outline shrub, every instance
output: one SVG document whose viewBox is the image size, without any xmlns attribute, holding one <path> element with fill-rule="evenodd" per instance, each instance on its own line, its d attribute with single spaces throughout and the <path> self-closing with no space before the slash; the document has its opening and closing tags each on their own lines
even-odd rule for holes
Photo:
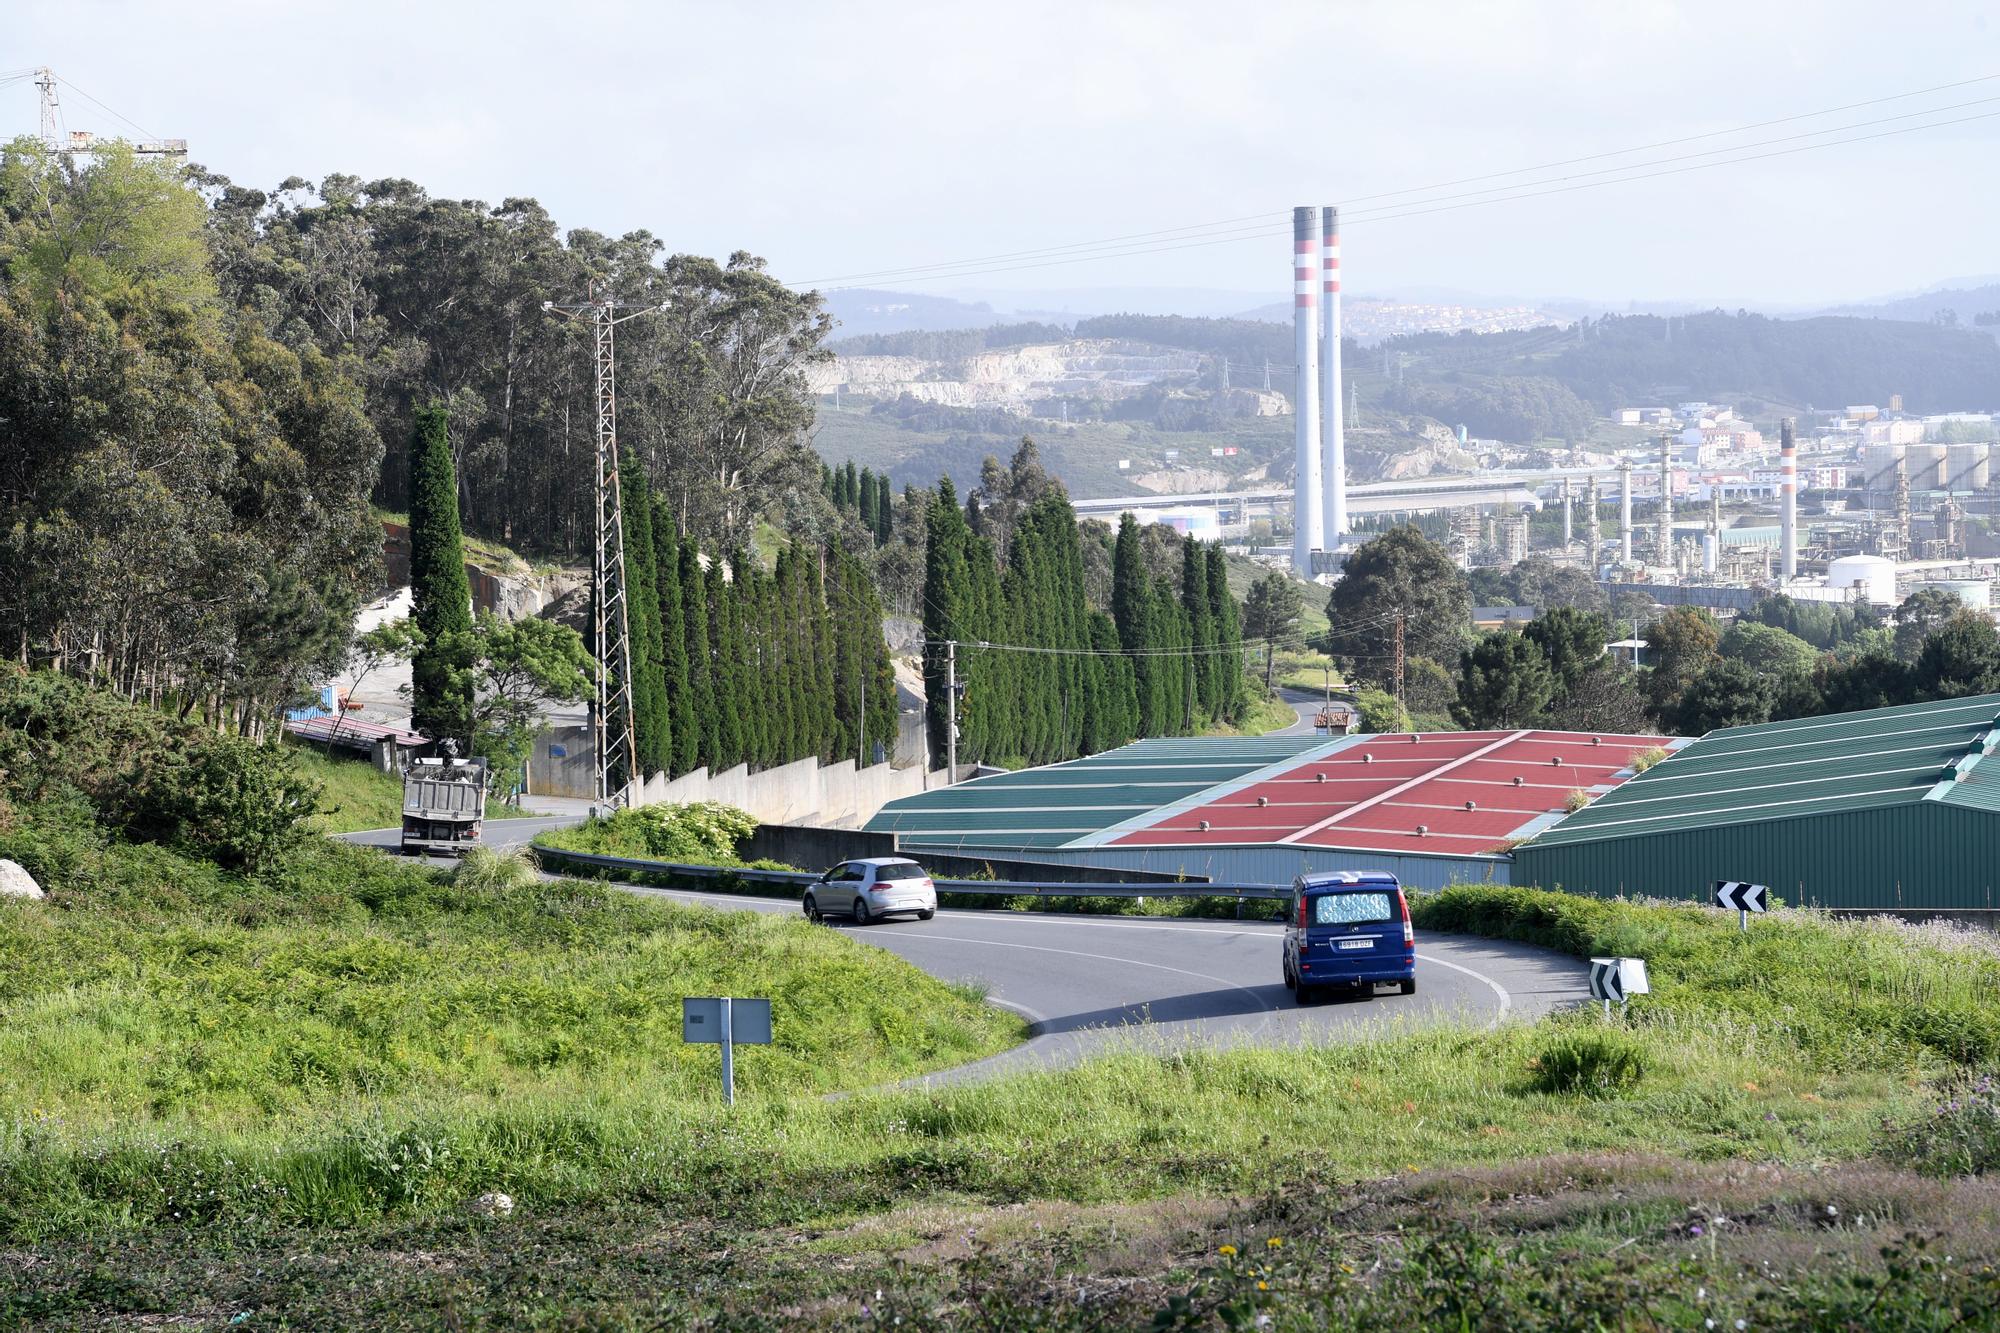
<svg viewBox="0 0 2000 1333">
<path fill-rule="evenodd" d="M 1531 1060 L 1529 1086 L 1534 1091 L 1553 1094 L 1595 1096 L 1609 1095 L 1637 1085 L 1645 1073 L 1645 1054 L 1632 1038 L 1611 1032 L 1564 1033 L 1544 1042 Z"/>
<path fill-rule="evenodd" d="M 1592 798 L 1588 791 L 1578 788 L 1571 791 L 1565 799 L 1563 807 L 1566 813 L 1574 813 L 1581 810 L 1591 802 Z"/>
<path fill-rule="evenodd" d="M 153 765 L 141 786 L 130 828 L 135 834 L 178 847 L 224 867 L 253 869 L 276 862 L 305 835 L 304 823 L 317 809 L 318 787 L 296 773 L 292 754 L 276 743 L 261 744 L 233 737 L 207 736 L 175 748 Z"/>
<path fill-rule="evenodd" d="M 580 826 L 541 834 L 536 841 L 551 847 L 595 854 L 651 859 L 688 864 L 741 865 L 737 845 L 755 831 L 758 822 L 742 810 L 712 801 L 677 805 L 655 805 L 615 811 L 608 817 L 590 819 Z"/>
<path fill-rule="evenodd" d="M 1954 1080 L 1942 1089 L 1943 1099 L 1927 1114 L 1908 1122 L 1885 1124 L 1877 1146 L 1883 1156 L 1927 1174 L 1944 1177 L 1988 1175 L 2000 1171 L 2000 1081 L 1992 1072 Z"/>
<path fill-rule="evenodd" d="M 487 847 L 476 847 L 466 853 L 451 876 L 454 886 L 472 891 L 494 893 L 512 891 L 534 883 L 537 876 L 537 868 L 530 853 L 524 848 L 497 850 Z"/>
<path fill-rule="evenodd" d="M 1668 752 L 1664 747 L 1654 746 L 1635 754 L 1630 762 L 1635 773 L 1643 773 L 1668 757 Z"/>
</svg>

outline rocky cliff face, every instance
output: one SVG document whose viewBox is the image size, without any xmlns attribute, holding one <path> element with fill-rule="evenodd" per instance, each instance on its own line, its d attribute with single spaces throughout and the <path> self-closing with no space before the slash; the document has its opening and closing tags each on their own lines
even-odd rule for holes
<svg viewBox="0 0 2000 1333">
<path fill-rule="evenodd" d="M 580 589 L 587 591 L 588 577 L 586 573 L 556 569 L 537 572 L 524 567 L 496 570 L 470 560 L 465 563 L 475 611 L 489 611 L 507 621 L 542 615 L 558 601 Z M 409 585 L 410 547 L 408 525 L 385 521 L 383 556 L 386 586 L 394 590 Z"/>
</svg>

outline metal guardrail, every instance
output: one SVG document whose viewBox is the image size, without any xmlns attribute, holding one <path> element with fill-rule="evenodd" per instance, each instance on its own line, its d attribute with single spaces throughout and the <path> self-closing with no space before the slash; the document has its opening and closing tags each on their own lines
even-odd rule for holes
<svg viewBox="0 0 2000 1333">
<path fill-rule="evenodd" d="M 947 879 L 932 878 L 938 893 L 1014 897 L 1219 898 L 1243 901 L 1288 899 L 1291 892 L 1288 887 L 1264 884 L 1240 884 L 1200 882 L 1125 884 Z M 603 868 L 698 879 L 729 879 L 803 888 L 820 882 L 820 876 L 810 873 L 668 862 L 579 852 L 529 844 L 538 863 L 550 859 Z"/>
</svg>

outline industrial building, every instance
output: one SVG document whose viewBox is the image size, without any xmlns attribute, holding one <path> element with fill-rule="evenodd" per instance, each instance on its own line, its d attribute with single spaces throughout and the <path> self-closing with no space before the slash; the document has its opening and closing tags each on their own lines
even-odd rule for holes
<svg viewBox="0 0 2000 1333">
<path fill-rule="evenodd" d="M 1512 881 L 1577 892 L 1705 899 L 1715 880 L 1745 880 L 1767 885 L 1787 904 L 1833 908 L 1966 910 L 1995 908 L 2000 860 L 2000 695 L 1986 695 L 1892 708 L 1724 729 L 1702 737 L 1513 852 Z"/>
<path fill-rule="evenodd" d="M 1307 869 L 1386 869 L 1416 888 L 1510 878 L 1507 847 L 1558 822 L 1579 791 L 1595 800 L 1631 777 L 1633 756 L 1666 742 L 1657 737 L 1529 730 L 1384 735 L 1153 739 L 1063 764 L 988 777 L 891 801 L 865 827 L 896 836 L 899 850 L 920 856 L 926 851 L 1179 874 L 1221 882 L 1285 883 Z"/>
</svg>

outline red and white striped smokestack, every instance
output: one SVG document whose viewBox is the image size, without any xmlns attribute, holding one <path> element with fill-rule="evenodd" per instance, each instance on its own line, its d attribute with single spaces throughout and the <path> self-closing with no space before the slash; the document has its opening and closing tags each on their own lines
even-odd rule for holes
<svg viewBox="0 0 2000 1333">
<path fill-rule="evenodd" d="M 1797 575 L 1796 514 L 1796 492 L 1797 488 L 1796 449 L 1793 419 L 1787 418 L 1781 422 L 1781 570 L 1783 582 L 1790 583 Z"/>
<path fill-rule="evenodd" d="M 1312 575 L 1312 553 L 1324 549 L 1320 412 L 1317 393 L 1318 337 L 1316 286 L 1320 280 L 1315 208 L 1303 206 L 1294 208 L 1295 377 L 1296 457 L 1294 567 L 1305 578 Z"/>
<path fill-rule="evenodd" d="M 1342 329 L 1340 285 L 1340 249 L 1337 207 L 1325 207 L 1322 211 L 1322 333 L 1319 368 L 1323 433 L 1323 527 L 1328 546 L 1336 546 L 1349 530 L 1344 453 L 1344 399 L 1342 379 Z"/>
</svg>

